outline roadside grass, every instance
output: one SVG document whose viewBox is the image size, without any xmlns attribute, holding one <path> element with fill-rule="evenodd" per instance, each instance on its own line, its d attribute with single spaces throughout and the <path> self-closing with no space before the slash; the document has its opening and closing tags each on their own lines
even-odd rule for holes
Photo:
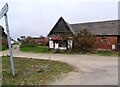
<svg viewBox="0 0 120 87">
<path fill-rule="evenodd" d="M 25 47 L 20 47 L 20 50 L 25 52 L 29 52 L 42 53 L 48 53 L 61 54 L 86 54 L 90 55 L 91 54 L 95 54 L 103 56 L 120 56 L 120 52 L 114 51 L 98 51 L 84 52 L 71 52 L 73 51 L 68 52 L 70 51 L 62 52 L 57 51 L 53 52 L 50 50 L 49 49 L 47 46 L 23 46 Z"/>
<path fill-rule="evenodd" d="M 3 58 L 2 56 L 2 72 L 3 76 L 2 81 L 2 85 L 46 85 L 50 82 L 52 81 L 58 76 L 62 73 L 67 73 L 74 70 L 74 67 L 73 67 L 68 64 L 62 62 L 49 60 L 34 59 L 22 58 L 14 57 L 13 60 L 14 58 L 14 63 L 16 76 L 14 78 L 11 73 L 10 60 L 8 56 L 4 56 Z"/>
<path fill-rule="evenodd" d="M 60 54 L 76 54 L 89 55 L 94 55 L 107 56 L 120 56 L 120 52 L 114 51 L 93 51 L 89 52 L 65 52 L 61 53 L 60 51 Z"/>
<path fill-rule="evenodd" d="M 47 46 L 22 46 L 24 47 L 20 47 L 20 51 L 29 52 L 37 52 L 40 53 L 38 52 L 43 53 L 51 53 L 53 52 L 49 50 Z"/>
<path fill-rule="evenodd" d="M 95 51 L 94 54 L 97 54 L 103 56 L 120 56 L 120 52 L 114 51 Z"/>
</svg>

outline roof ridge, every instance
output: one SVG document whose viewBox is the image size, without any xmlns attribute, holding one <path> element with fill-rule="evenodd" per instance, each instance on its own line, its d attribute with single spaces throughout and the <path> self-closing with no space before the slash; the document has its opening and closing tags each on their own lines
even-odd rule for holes
<svg viewBox="0 0 120 87">
<path fill-rule="evenodd" d="M 70 24 L 68 25 L 76 25 L 83 24 L 87 24 L 98 23 L 109 22 L 116 21 L 120 21 L 118 20 L 108 20 L 106 21 L 101 21 L 89 22 L 84 22 L 80 23 Z"/>
</svg>

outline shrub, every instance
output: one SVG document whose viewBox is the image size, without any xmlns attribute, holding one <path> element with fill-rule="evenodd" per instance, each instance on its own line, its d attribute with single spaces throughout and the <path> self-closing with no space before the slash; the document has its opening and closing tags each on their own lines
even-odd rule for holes
<svg viewBox="0 0 120 87">
<path fill-rule="evenodd" d="M 25 47 L 28 46 L 26 47 L 31 46 L 29 47 L 34 47 L 38 44 L 34 41 L 36 40 L 34 40 L 30 37 L 29 37 L 25 38 L 25 39 L 21 41 L 21 46 L 19 47 Z"/>
<path fill-rule="evenodd" d="M 91 33 L 86 30 L 84 30 L 80 31 L 77 35 L 77 36 L 74 37 L 74 51 L 77 52 L 84 51 L 82 52 L 87 52 L 92 50 L 93 45 L 95 41 L 95 36 L 91 34 Z"/>
<path fill-rule="evenodd" d="M 2 50 L 4 50 L 8 49 L 8 43 L 7 38 L 4 38 L 3 36 L 2 41 Z"/>
</svg>

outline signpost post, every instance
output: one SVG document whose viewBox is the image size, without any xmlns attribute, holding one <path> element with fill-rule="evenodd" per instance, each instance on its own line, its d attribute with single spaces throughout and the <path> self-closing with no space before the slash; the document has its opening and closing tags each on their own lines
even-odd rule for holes
<svg viewBox="0 0 120 87">
<path fill-rule="evenodd" d="M 13 61 L 13 57 L 11 45 L 11 41 L 9 29 L 8 20 L 7 16 L 8 8 L 8 4 L 6 3 L 4 7 L 2 9 L 0 13 L 0 20 L 4 15 L 5 17 L 5 21 L 7 34 L 8 43 L 9 47 L 10 59 L 12 72 L 13 76 L 15 76 L 14 65 Z"/>
</svg>

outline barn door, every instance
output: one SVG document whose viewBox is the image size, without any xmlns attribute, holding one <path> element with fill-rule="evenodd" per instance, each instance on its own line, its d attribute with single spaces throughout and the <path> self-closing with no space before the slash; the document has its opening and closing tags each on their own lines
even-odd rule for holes
<svg viewBox="0 0 120 87">
<path fill-rule="evenodd" d="M 59 45 L 58 41 L 54 41 L 54 47 L 55 49 L 59 49 Z"/>
</svg>

